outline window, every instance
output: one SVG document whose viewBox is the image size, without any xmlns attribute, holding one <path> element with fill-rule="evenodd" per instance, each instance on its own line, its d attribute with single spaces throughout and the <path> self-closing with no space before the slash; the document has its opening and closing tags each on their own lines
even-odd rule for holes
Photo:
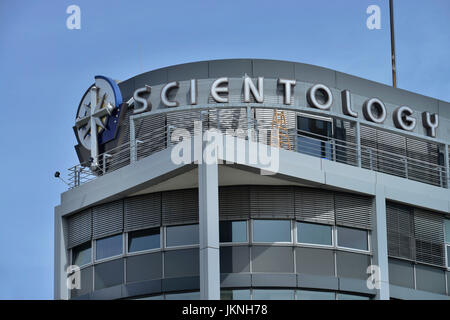
<svg viewBox="0 0 450 320">
<path fill-rule="evenodd" d="M 328 225 L 324 225 L 311 223 L 297 222 L 297 241 L 300 243 L 310 244 L 325 245 L 332 246 L 332 227 Z"/>
<path fill-rule="evenodd" d="M 450 268 L 450 219 L 446 219 L 444 223 L 445 223 L 445 240 L 446 244 L 447 260 L 447 267 Z"/>
<path fill-rule="evenodd" d="M 96 240 L 96 259 L 98 260 L 110 257 L 119 255 L 123 253 L 123 241 L 122 234 L 112 236 Z"/>
<path fill-rule="evenodd" d="M 337 227 L 337 238 L 338 246 L 341 247 L 355 249 L 368 251 L 368 232 L 365 230 L 356 229 L 344 227 Z"/>
<path fill-rule="evenodd" d="M 200 294 L 197 290 L 197 292 L 188 292 L 180 293 L 166 294 L 165 297 L 166 300 L 200 300 Z"/>
<path fill-rule="evenodd" d="M 450 246 L 448 243 L 447 246 L 447 267 L 450 268 Z"/>
<path fill-rule="evenodd" d="M 290 220 L 253 220 L 253 241 L 258 242 L 291 242 L 291 224 Z"/>
<path fill-rule="evenodd" d="M 247 242 L 247 221 L 220 221 L 220 242 Z"/>
<path fill-rule="evenodd" d="M 189 245 L 194 245 L 199 244 L 199 227 L 196 223 L 195 225 L 187 225 L 175 226 L 167 227 L 166 232 L 166 247 L 180 246 Z"/>
<path fill-rule="evenodd" d="M 128 252 L 134 252 L 155 249 L 160 248 L 160 228 L 153 228 L 151 229 L 142 230 L 130 232 L 128 235 Z"/>
<path fill-rule="evenodd" d="M 80 267 L 87 264 L 91 263 L 91 243 L 90 241 L 78 246 L 73 248 L 72 251 L 72 265 L 76 265 Z"/>
<path fill-rule="evenodd" d="M 281 290 L 273 289 L 275 290 L 261 289 L 254 289 L 253 292 L 253 300 L 294 300 L 294 290 Z"/>
<path fill-rule="evenodd" d="M 337 296 L 337 300 L 370 300 L 370 298 L 366 296 L 355 295 L 349 294 L 338 293 Z"/>
<path fill-rule="evenodd" d="M 111 287 L 122 284 L 124 281 L 124 259 L 117 259 L 101 263 L 95 265 L 94 270 L 94 289 L 97 290 L 105 288 Z"/>
<path fill-rule="evenodd" d="M 250 300 L 250 290 L 248 289 L 245 289 L 241 290 L 221 290 L 221 300 Z"/>
<path fill-rule="evenodd" d="M 150 296 L 138 298 L 133 298 L 130 300 L 162 300 L 165 298 L 161 295 L 152 295 L 154 296 Z"/>
<path fill-rule="evenodd" d="M 297 116 L 297 123 L 298 132 L 297 143 L 297 152 L 303 153 L 322 158 L 331 159 L 332 151 L 331 145 L 329 141 L 332 136 L 332 122 L 329 120 L 324 118 L 324 120 L 307 117 Z"/>
<path fill-rule="evenodd" d="M 297 290 L 296 293 L 296 300 L 335 300 L 335 292 L 323 291 L 302 290 Z"/>
</svg>

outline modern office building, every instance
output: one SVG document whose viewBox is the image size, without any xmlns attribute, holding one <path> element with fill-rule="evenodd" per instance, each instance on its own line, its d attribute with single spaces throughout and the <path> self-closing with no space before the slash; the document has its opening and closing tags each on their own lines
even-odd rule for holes
<svg viewBox="0 0 450 320">
<path fill-rule="evenodd" d="M 324 68 L 293 62 L 251 59 L 235 59 L 197 62 L 173 66 L 144 73 L 120 82 L 99 75 L 83 96 L 76 112 L 74 131 L 79 144 L 75 147 L 80 163 L 69 170 L 69 189 L 61 195 L 61 204 L 55 208 L 55 299 L 450 299 L 450 194 L 449 185 L 450 103 L 423 96 Z"/>
</svg>

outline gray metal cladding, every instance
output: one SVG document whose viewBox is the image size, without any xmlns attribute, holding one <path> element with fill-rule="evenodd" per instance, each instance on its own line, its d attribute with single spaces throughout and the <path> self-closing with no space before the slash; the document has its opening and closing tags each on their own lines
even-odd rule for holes
<svg viewBox="0 0 450 320">
<path fill-rule="evenodd" d="M 252 218 L 294 218 L 295 214 L 294 207 L 294 188 L 287 186 L 252 186 L 250 190 L 250 213 Z"/>
<path fill-rule="evenodd" d="M 295 218 L 299 220 L 311 222 L 315 222 L 334 225 L 335 221 L 334 196 L 333 192 L 325 190 L 305 188 L 295 188 Z"/>
<path fill-rule="evenodd" d="M 110 203 L 100 205 L 93 208 L 93 238 L 96 239 L 115 234 L 123 232 L 123 201 L 121 200 L 110 202 Z"/>
<path fill-rule="evenodd" d="M 161 193 L 153 193 L 124 199 L 124 228 L 125 232 L 149 228 L 152 227 L 159 227 L 161 224 Z"/>
<path fill-rule="evenodd" d="M 188 224 L 189 223 L 198 223 L 199 217 L 198 189 L 185 189 L 181 190 L 162 192 L 162 219 L 163 225 Z"/>
<path fill-rule="evenodd" d="M 414 220 L 413 211 L 410 207 L 398 204 L 387 202 L 386 207 L 387 228 L 388 250 L 389 256 L 410 259 L 415 259 L 415 248 L 414 225 Z"/>
<path fill-rule="evenodd" d="M 247 186 L 233 186 L 229 187 L 221 187 L 219 194 L 219 216 L 220 220 L 232 220 L 249 219 L 250 215 L 250 188 Z"/>
<path fill-rule="evenodd" d="M 416 259 L 417 261 L 436 265 L 445 266 L 444 237 L 444 220 L 443 215 L 416 208 L 414 210 L 414 229 L 416 240 Z"/>
<path fill-rule="evenodd" d="M 90 241 L 92 237 L 92 209 L 88 209 L 76 214 L 70 216 L 67 220 L 67 233 L 68 247 L 69 249 L 88 241 Z"/>
<path fill-rule="evenodd" d="M 335 207 L 336 225 L 358 228 L 365 229 L 372 229 L 373 209 L 373 202 L 371 197 L 352 194 L 336 192 L 335 195 Z"/>
</svg>

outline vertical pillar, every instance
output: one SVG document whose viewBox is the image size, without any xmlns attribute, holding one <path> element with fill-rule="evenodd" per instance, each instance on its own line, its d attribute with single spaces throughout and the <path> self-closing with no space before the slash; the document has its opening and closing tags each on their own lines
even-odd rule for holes
<svg viewBox="0 0 450 320">
<path fill-rule="evenodd" d="M 219 244 L 219 210 L 218 187 L 218 177 L 217 148 L 215 155 L 215 161 L 211 161 L 202 157 L 198 163 L 198 178 L 199 200 L 199 210 L 200 268 L 200 299 L 205 300 L 220 300 L 220 267 Z M 205 149 L 206 144 L 204 142 L 202 150 Z"/>
<path fill-rule="evenodd" d="M 356 134 L 357 152 L 357 166 L 360 167 L 362 166 L 362 157 L 361 146 L 360 129 L 360 122 L 358 121 L 356 121 Z"/>
<path fill-rule="evenodd" d="M 445 175 L 446 173 L 444 187 L 449 188 L 450 188 L 450 174 L 449 155 L 449 149 L 447 144 L 445 144 L 444 149 L 444 157 Z"/>
<path fill-rule="evenodd" d="M 388 300 L 390 299 L 388 259 L 387 236 L 386 207 L 385 186 L 377 183 L 376 188 L 375 202 L 376 208 L 376 218 L 375 233 L 376 248 L 374 260 L 374 264 L 378 265 L 379 271 L 379 287 L 377 295 L 377 299 L 382 300 Z"/>
<path fill-rule="evenodd" d="M 135 122 L 133 118 L 132 119 L 131 117 L 129 126 L 130 128 L 130 163 L 136 162 L 137 160 L 137 147 L 135 133 Z"/>
<path fill-rule="evenodd" d="M 70 298 L 69 290 L 67 286 L 67 276 L 66 269 L 69 265 L 68 256 L 66 248 L 65 238 L 64 233 L 64 223 L 66 223 L 58 213 L 55 207 L 54 222 L 54 239 L 55 243 L 54 250 L 54 300 L 66 300 Z"/>
</svg>

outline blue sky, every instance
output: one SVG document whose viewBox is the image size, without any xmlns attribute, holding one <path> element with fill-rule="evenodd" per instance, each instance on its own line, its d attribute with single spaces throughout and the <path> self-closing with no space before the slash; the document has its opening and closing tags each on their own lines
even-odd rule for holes
<svg viewBox="0 0 450 320">
<path fill-rule="evenodd" d="M 0 202 L 0 299 L 53 299 L 53 207 L 59 203 L 59 194 L 65 190 L 64 184 L 53 177 L 55 170 L 63 171 L 78 162 L 73 147 L 76 141 L 72 129 L 78 104 L 83 94 L 93 81 L 95 75 L 100 74 L 123 80 L 142 72 L 165 66 L 193 61 L 228 58 L 261 58 L 289 60 L 319 65 L 391 85 L 388 0 L 240 1 L 148 1 L 88 1 L 74 0 L 44 1 L 0 0 L 0 86 L 2 117 L 0 128 L 1 163 Z M 450 102 L 450 0 L 395 0 L 398 87 Z M 375 3 L 381 7 L 381 30 L 369 30 L 366 26 L 366 7 Z M 66 29 L 66 7 L 76 3 L 81 9 L 81 30 Z"/>
</svg>

